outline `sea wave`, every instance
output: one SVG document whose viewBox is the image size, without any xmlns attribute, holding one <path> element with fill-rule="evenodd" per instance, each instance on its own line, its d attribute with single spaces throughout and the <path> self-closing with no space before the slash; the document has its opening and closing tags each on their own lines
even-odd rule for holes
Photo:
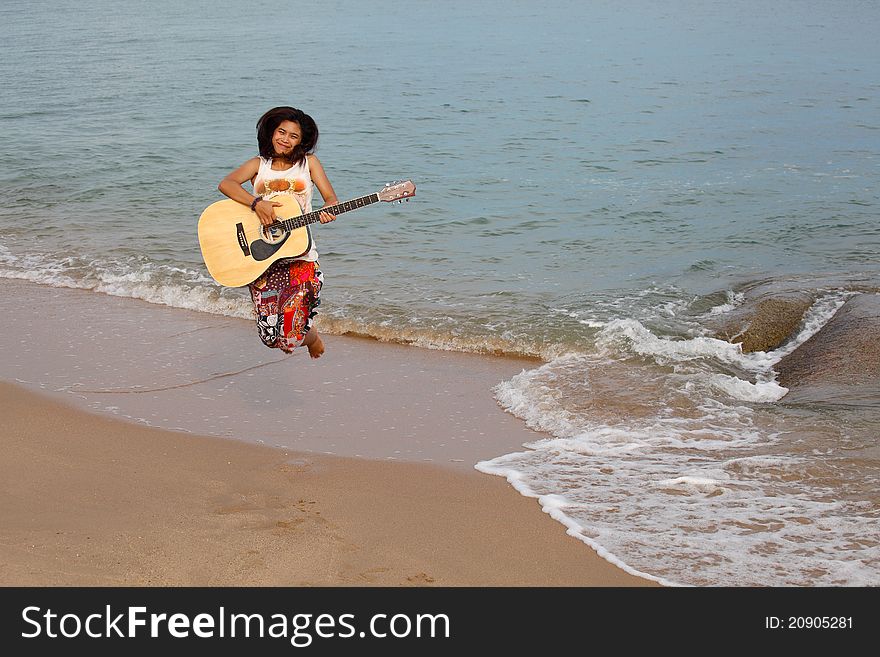
<svg viewBox="0 0 880 657">
<path fill-rule="evenodd" d="M 791 413 L 777 404 L 787 390 L 776 383 L 774 365 L 828 322 L 850 293 L 845 290 L 826 290 L 810 308 L 797 335 L 775 352 L 743 354 L 739 346 L 704 336 L 663 335 L 632 318 L 610 321 L 598 332 L 595 353 L 563 355 L 496 386 L 498 404 L 547 437 L 523 446 L 527 449 L 477 464 L 477 470 L 506 477 L 522 494 L 538 499 L 545 511 L 564 524 L 572 534 L 630 572 L 644 574 L 668 584 L 809 585 L 877 585 L 880 540 L 874 527 L 874 505 L 858 498 L 874 495 L 853 482 L 843 498 L 832 484 L 841 469 L 854 467 L 847 452 L 834 450 L 841 428 L 826 416 L 800 407 Z M 865 536 L 858 545 L 844 536 Z"/>
<path fill-rule="evenodd" d="M 115 260 L 75 257 L 56 258 L 40 253 L 16 255 L 0 244 L 0 278 L 23 280 L 50 286 L 81 289 L 113 296 L 132 298 L 151 303 L 189 310 L 245 319 L 252 319 L 252 305 L 242 289 L 218 287 L 203 270 L 153 262 L 146 259 Z M 325 333 L 369 338 L 384 342 L 412 345 L 430 349 L 505 356 L 550 359 L 559 352 L 554 345 L 542 344 L 524 337 L 519 338 L 509 332 L 493 330 L 492 326 L 462 334 L 450 329 L 456 322 L 456 318 L 450 317 L 438 327 L 436 318 L 420 319 L 400 312 L 398 317 L 374 319 L 355 312 L 346 317 L 346 308 L 338 309 L 321 308 L 318 327 Z"/>
</svg>

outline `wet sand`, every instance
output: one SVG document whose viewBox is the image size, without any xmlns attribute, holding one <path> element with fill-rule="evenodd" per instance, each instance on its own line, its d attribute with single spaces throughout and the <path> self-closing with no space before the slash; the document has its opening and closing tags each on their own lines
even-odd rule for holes
<svg viewBox="0 0 880 657">
<path fill-rule="evenodd" d="M 173 308 L 80 290 L 53 288 L 23 281 L 0 281 L 0 380 L 16 382 L 76 405 L 140 424 L 245 440 L 257 444 L 343 456 L 436 463 L 471 471 L 475 462 L 520 449 L 523 444 L 543 437 L 500 409 L 492 394 L 492 387 L 540 361 L 431 350 L 346 336 L 325 335 L 326 355 L 313 362 L 304 349 L 289 356 L 261 345 L 252 321 Z M 39 321 L 40 314 L 27 314 L 38 309 L 53 321 Z"/>
</svg>

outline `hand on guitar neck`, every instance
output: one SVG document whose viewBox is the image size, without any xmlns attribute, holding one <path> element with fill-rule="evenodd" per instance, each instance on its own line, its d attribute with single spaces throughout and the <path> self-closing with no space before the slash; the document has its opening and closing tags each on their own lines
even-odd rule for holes
<svg viewBox="0 0 880 657">
<path fill-rule="evenodd" d="M 282 207 L 282 204 L 269 199 L 261 199 L 254 204 L 254 212 L 260 221 L 261 225 L 268 227 L 277 222 L 278 218 L 276 214 L 275 208 Z M 335 220 L 336 216 L 328 212 L 321 210 L 319 216 L 320 223 L 328 223 Z M 338 201 L 335 199 L 325 203 L 325 207 L 336 204 Z"/>
</svg>

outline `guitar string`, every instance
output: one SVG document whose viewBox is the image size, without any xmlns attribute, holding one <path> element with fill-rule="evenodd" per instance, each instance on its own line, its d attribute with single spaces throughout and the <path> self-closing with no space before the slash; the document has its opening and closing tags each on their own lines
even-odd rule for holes
<svg viewBox="0 0 880 657">
<path fill-rule="evenodd" d="M 301 226 L 295 226 L 289 230 L 284 226 L 285 232 L 290 233 L 297 229 L 302 228 L 318 221 L 321 212 L 331 210 L 339 214 L 351 211 L 381 201 L 377 194 L 369 195 L 341 203 L 304 214 L 277 221 L 273 226 L 283 224 L 289 221 L 293 221 L 297 223 L 307 217 L 310 217 L 309 221 L 304 222 Z M 258 229 L 256 238 L 249 230 L 244 230 L 244 237 L 249 241 L 256 239 L 263 239 L 262 229 Z M 349 208 L 344 208 L 344 206 L 356 203 L 360 201 L 368 201 L 360 205 L 355 205 Z M 372 197 L 376 197 L 375 201 Z"/>
</svg>

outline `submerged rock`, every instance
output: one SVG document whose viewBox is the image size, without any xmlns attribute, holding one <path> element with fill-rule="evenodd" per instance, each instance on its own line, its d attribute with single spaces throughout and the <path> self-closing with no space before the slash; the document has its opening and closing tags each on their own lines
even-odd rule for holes
<svg viewBox="0 0 880 657">
<path fill-rule="evenodd" d="M 726 324 L 716 331 L 716 337 L 734 343 L 741 343 L 744 354 L 759 351 L 770 351 L 777 348 L 794 335 L 800 326 L 804 315 L 814 301 L 806 295 L 790 295 L 792 296 L 770 298 L 759 301 L 755 304 L 749 304 L 727 318 Z"/>
<path fill-rule="evenodd" d="M 826 325 L 793 352 L 781 360 L 776 367 L 780 384 L 789 388 L 809 386 L 834 387 L 838 396 L 843 389 L 851 389 L 854 397 L 863 397 L 866 390 L 876 390 L 880 381 L 880 294 L 860 294 L 849 299 Z"/>
</svg>

